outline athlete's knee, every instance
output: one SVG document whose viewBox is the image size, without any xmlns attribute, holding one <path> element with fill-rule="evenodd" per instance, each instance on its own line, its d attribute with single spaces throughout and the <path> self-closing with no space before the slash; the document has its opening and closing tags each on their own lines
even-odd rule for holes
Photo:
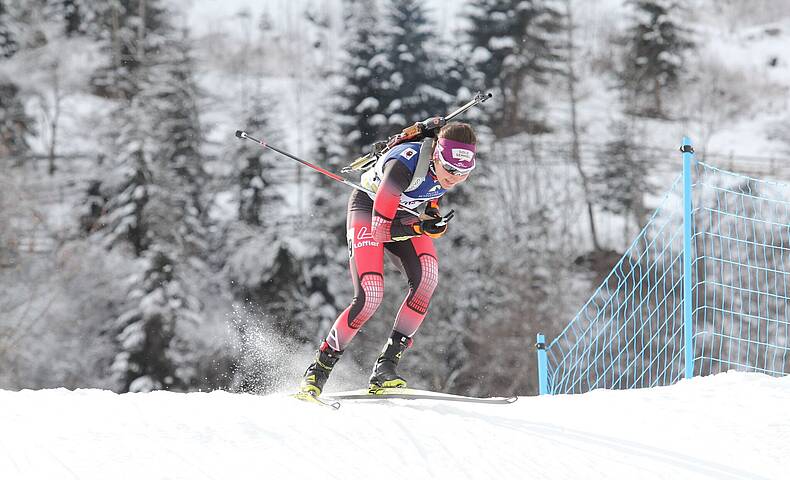
<svg viewBox="0 0 790 480">
<path fill-rule="evenodd" d="M 365 304 L 367 309 L 372 310 L 370 313 L 371 315 L 381 304 L 383 300 L 383 294 L 384 290 L 383 281 L 383 275 L 376 273 L 367 273 L 361 279 L 361 286 L 365 296 Z"/>
<path fill-rule="evenodd" d="M 420 255 L 421 272 L 421 276 L 419 288 L 430 294 L 432 294 L 438 284 L 439 276 L 438 261 L 434 256 L 426 254 Z"/>
<path fill-rule="evenodd" d="M 383 281 L 383 276 L 378 273 L 366 273 L 361 276 L 360 281 L 360 290 L 357 297 L 354 300 L 354 305 L 349 314 L 348 323 L 351 328 L 359 328 L 372 316 L 382 303 L 384 290 Z"/>
<path fill-rule="evenodd" d="M 409 307 L 420 313 L 425 313 L 427 309 L 434 291 L 438 284 L 438 261 L 433 255 L 424 254 L 419 257 L 421 267 L 419 279 L 413 287 L 413 291 L 411 297 L 408 302 Z"/>
</svg>

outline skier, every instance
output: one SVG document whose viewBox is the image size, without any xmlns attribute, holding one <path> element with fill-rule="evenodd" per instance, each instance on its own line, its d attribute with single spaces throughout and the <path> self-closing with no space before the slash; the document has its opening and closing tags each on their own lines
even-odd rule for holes
<svg viewBox="0 0 790 480">
<path fill-rule="evenodd" d="M 385 249 L 396 265 L 408 278 L 409 291 L 397 314 L 391 336 L 376 361 L 370 379 L 370 389 L 405 387 L 407 382 L 395 371 L 403 353 L 412 343 L 412 338 L 425 317 L 430 300 L 438 281 L 438 262 L 432 241 L 447 233 L 447 222 L 453 215 L 452 211 L 443 217 L 439 213 L 438 201 L 448 190 L 465 181 L 475 166 L 476 136 L 469 124 L 455 122 L 444 125 L 434 139 L 399 144 L 380 155 L 374 166 L 363 175 L 361 183 L 376 196 L 355 190 L 350 197 L 347 213 L 347 237 L 355 296 L 350 305 L 340 314 L 319 348 L 314 361 L 307 369 L 301 384 L 301 393 L 319 396 L 333 368 L 358 331 L 382 303 L 384 289 L 383 262 Z M 424 213 L 420 218 L 397 209 L 400 205 L 414 209 L 426 203 Z M 428 171 L 420 172 L 423 157 Z M 429 153 L 420 151 L 430 148 Z"/>
</svg>

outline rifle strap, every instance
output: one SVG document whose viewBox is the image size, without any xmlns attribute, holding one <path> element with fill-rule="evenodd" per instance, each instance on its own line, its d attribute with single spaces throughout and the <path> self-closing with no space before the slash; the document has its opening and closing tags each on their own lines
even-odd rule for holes
<svg viewBox="0 0 790 480">
<path fill-rule="evenodd" d="M 427 137 L 422 140 L 422 144 L 420 150 L 419 158 L 413 174 L 411 182 L 405 191 L 407 192 L 416 188 L 425 181 L 432 157 L 434 139 L 431 137 Z"/>
</svg>

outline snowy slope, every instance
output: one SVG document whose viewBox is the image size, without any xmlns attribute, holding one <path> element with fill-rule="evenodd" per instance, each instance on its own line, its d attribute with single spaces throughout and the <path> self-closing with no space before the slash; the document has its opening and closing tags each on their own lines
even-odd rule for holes
<svg viewBox="0 0 790 480">
<path fill-rule="evenodd" d="M 759 374 L 729 373 L 682 382 L 672 387 L 625 391 L 599 391 L 577 396 L 523 397 L 513 405 L 478 405 L 416 401 L 345 402 L 339 411 L 297 401 L 280 394 L 263 397 L 220 392 L 180 394 L 162 392 L 120 395 L 97 390 L 0 391 L 0 479 L 118 479 L 341 478 L 345 480 L 367 479 L 602 478 L 614 479 L 653 478 L 770 479 L 788 478 L 790 463 L 790 377 L 776 379 Z"/>
</svg>

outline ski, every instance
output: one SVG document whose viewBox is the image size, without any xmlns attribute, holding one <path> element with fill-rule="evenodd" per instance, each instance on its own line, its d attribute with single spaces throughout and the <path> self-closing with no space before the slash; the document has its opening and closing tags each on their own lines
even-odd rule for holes
<svg viewBox="0 0 790 480">
<path fill-rule="evenodd" d="M 295 394 L 289 395 L 293 398 L 306 402 L 322 406 L 329 407 L 335 410 L 339 409 L 341 405 L 338 401 L 329 401 L 315 396 L 308 393 L 304 393 L 300 392 Z"/>
<path fill-rule="evenodd" d="M 486 404 L 511 404 L 518 400 L 517 396 L 509 397 L 489 397 L 483 398 L 457 395 L 421 390 L 406 388 L 382 388 L 375 391 L 366 389 L 325 394 L 324 397 L 334 400 L 385 400 L 394 399 L 417 400 L 428 400 L 458 402 Z"/>
</svg>

